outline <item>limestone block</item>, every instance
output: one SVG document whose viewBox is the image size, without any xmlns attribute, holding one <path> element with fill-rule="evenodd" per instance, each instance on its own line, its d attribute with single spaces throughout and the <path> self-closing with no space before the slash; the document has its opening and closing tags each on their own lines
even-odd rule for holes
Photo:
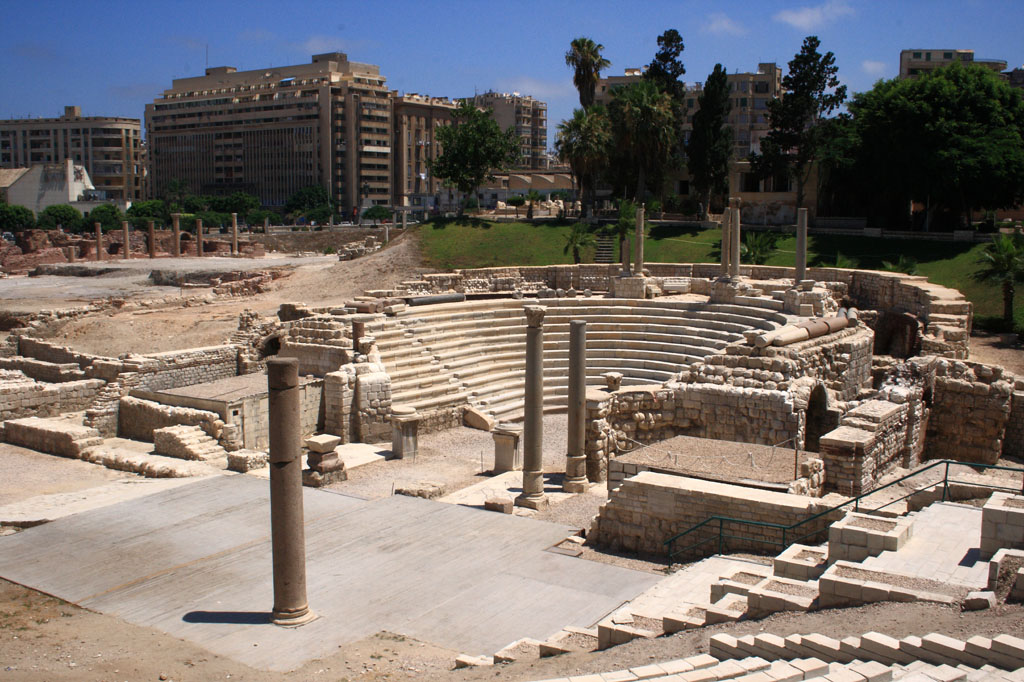
<svg viewBox="0 0 1024 682">
<path fill-rule="evenodd" d="M 227 459 L 229 470 L 242 473 L 266 467 L 268 460 L 268 454 L 263 451 L 244 449 L 228 453 Z"/>
<path fill-rule="evenodd" d="M 973 591 L 968 593 L 967 597 L 964 599 L 962 607 L 965 611 L 983 610 L 996 607 L 996 598 L 994 593 L 990 591 Z"/>
<path fill-rule="evenodd" d="M 465 426 L 485 431 L 490 431 L 495 427 L 496 423 L 494 418 L 474 407 L 470 406 L 465 408 L 463 415 L 463 419 Z"/>
<path fill-rule="evenodd" d="M 333 452 L 336 447 L 340 444 L 341 440 L 340 436 L 328 434 L 321 434 L 308 437 L 305 441 L 305 446 L 314 453 L 326 453 Z"/>
<path fill-rule="evenodd" d="M 513 511 L 513 500 L 508 497 L 496 497 L 486 499 L 484 503 L 484 509 L 490 511 L 494 511 L 506 514 L 511 514 Z"/>
</svg>

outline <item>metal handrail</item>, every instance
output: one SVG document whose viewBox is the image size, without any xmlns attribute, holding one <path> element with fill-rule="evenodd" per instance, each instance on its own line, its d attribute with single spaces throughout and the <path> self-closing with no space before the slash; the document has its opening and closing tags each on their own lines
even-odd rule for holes
<svg viewBox="0 0 1024 682">
<path fill-rule="evenodd" d="M 789 525 L 718 515 L 713 515 L 664 541 L 670 561 L 678 555 L 715 540 L 715 535 L 677 550 L 675 546 L 677 541 L 716 521 L 718 526 L 717 537 L 719 555 L 723 552 L 726 539 L 731 538 L 763 543 L 784 548 L 793 543 L 824 531 L 822 527 L 802 535 L 794 536 L 791 531 L 852 504 L 855 511 L 860 511 L 860 500 L 938 467 L 944 467 L 943 479 L 927 486 L 911 492 L 874 509 L 868 509 L 867 513 L 877 512 L 895 503 L 934 488 L 939 485 L 943 486 L 942 502 L 948 500 L 950 483 L 960 483 L 983 486 L 989 489 L 1018 492 L 1014 488 L 970 481 L 960 481 L 948 478 L 950 465 L 959 465 L 985 469 L 1011 471 L 1024 474 L 1024 468 L 962 462 L 950 460 L 938 460 L 916 471 L 912 472 L 871 491 L 862 494 Z M 774 528 L 781 532 L 781 541 L 774 541 L 748 536 L 725 534 L 724 527 L 726 523 L 735 523 L 749 527 Z M 1024 476 L 1019 493 L 1024 495 Z"/>
</svg>

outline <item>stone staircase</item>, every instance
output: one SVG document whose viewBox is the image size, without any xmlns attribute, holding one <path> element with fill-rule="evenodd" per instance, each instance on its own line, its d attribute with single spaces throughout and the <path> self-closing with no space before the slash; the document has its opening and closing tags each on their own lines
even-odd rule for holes
<svg viewBox="0 0 1024 682">
<path fill-rule="evenodd" d="M 500 421 L 516 420 L 522 417 L 525 363 L 525 319 L 522 300 L 502 299 L 418 307 L 374 323 L 370 328 L 392 380 L 392 398 L 395 403 L 409 405 L 423 412 L 469 403 Z M 683 367 L 724 349 L 750 329 L 771 329 L 781 323 L 781 317 L 770 311 L 739 306 L 675 301 L 637 301 L 616 299 L 564 298 L 537 301 L 548 308 L 544 326 L 545 412 L 564 411 L 567 399 L 569 320 L 587 320 L 587 385 L 603 386 L 602 373 L 622 372 L 624 385 L 662 383 L 681 371 Z"/>
<path fill-rule="evenodd" d="M 609 264 L 616 261 L 616 238 L 609 236 L 597 236 L 595 240 L 595 249 L 594 262 L 601 264 Z"/>
<path fill-rule="evenodd" d="M 184 460 L 203 461 L 227 458 L 227 452 L 215 439 L 206 434 L 199 425 L 176 425 L 153 430 L 154 453 Z"/>
</svg>

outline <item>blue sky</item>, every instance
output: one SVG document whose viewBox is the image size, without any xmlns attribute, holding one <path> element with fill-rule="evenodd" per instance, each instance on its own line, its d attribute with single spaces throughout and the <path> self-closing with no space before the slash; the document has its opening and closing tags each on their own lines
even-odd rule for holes
<svg viewBox="0 0 1024 682">
<path fill-rule="evenodd" d="M 807 34 L 820 36 L 823 50 L 834 51 L 841 78 L 852 92 L 868 90 L 876 80 L 895 76 L 901 48 L 973 48 L 977 58 L 1005 59 L 1011 68 L 1024 64 L 1024 3 L 1020 0 L 887 0 L 686 1 L 650 0 L 634 3 L 599 0 L 498 2 L 381 0 L 286 2 L 167 1 L 163 3 L 0 0 L 0 118 L 60 115 L 65 104 L 80 104 L 85 115 L 143 116 L 143 108 L 176 78 L 200 75 L 208 64 L 253 69 L 309 62 L 311 54 L 341 49 L 353 60 L 378 64 L 392 89 L 448 97 L 466 96 L 489 89 L 527 93 L 549 103 L 549 137 L 579 102 L 563 57 L 571 39 L 585 35 L 604 45 L 612 76 L 650 62 L 657 48 L 656 37 L 669 27 L 677 29 L 685 40 L 686 81 L 703 81 L 718 61 L 731 72 L 755 70 L 760 61 L 786 66 Z"/>
</svg>

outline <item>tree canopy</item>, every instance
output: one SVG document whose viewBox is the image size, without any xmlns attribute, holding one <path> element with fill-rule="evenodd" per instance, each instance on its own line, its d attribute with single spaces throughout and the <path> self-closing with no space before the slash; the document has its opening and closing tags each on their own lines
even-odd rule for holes
<svg viewBox="0 0 1024 682">
<path fill-rule="evenodd" d="M 128 209 L 125 214 L 125 218 L 130 221 L 133 226 L 140 229 L 146 227 L 149 221 L 153 221 L 158 226 L 167 226 L 171 223 L 170 211 L 165 202 L 159 199 L 134 202 Z"/>
<path fill-rule="evenodd" d="M 103 231 L 107 231 L 120 228 L 123 216 L 120 210 L 114 204 L 102 204 L 90 210 L 86 217 L 85 222 L 88 227 L 94 223 L 99 222 Z"/>
<path fill-rule="evenodd" d="M 34 228 L 36 224 L 35 217 L 30 209 L 20 205 L 14 204 L 0 203 L 0 231 L 16 232 Z"/>
<path fill-rule="evenodd" d="M 442 151 L 437 158 L 427 162 L 432 176 L 440 179 L 448 186 L 455 186 L 465 196 L 459 213 L 464 211 L 468 198 L 474 195 L 476 188 L 485 180 L 493 180 L 495 171 L 502 171 L 516 162 L 520 153 L 520 143 L 513 127 L 503 132 L 488 110 L 480 110 L 471 102 L 464 99 L 453 112 L 451 125 L 439 127 L 435 134 Z"/>
<path fill-rule="evenodd" d="M 285 204 L 285 211 L 291 214 L 300 215 L 304 214 L 308 211 L 324 206 L 330 206 L 331 202 L 328 192 L 322 185 L 312 185 L 299 190 L 290 197 Z M 249 211 L 259 207 L 257 206 L 252 206 Z"/>
<path fill-rule="evenodd" d="M 45 229 L 54 229 L 60 226 L 66 232 L 77 232 L 81 228 L 82 222 L 82 214 L 78 209 L 66 204 L 59 204 L 46 207 L 39 215 L 37 221 L 38 227 Z"/>
<path fill-rule="evenodd" d="M 685 48 L 682 37 L 676 29 L 669 29 L 657 38 L 658 50 L 644 73 L 643 78 L 653 82 L 661 91 L 666 93 L 678 102 L 682 102 L 685 94 L 685 84 L 681 79 L 686 73 L 685 67 L 680 57 Z"/>
<path fill-rule="evenodd" d="M 574 69 L 573 82 L 579 93 L 580 105 L 587 110 L 594 102 L 597 81 L 600 77 L 600 72 L 612 64 L 600 54 L 605 47 L 586 37 L 580 37 L 573 40 L 570 45 L 570 49 L 565 53 L 565 63 Z"/>
<path fill-rule="evenodd" d="M 1024 281 L 1024 237 L 1018 232 L 1012 235 L 1000 233 L 983 251 L 978 261 L 981 268 L 974 273 L 974 280 L 998 284 L 1002 287 L 1004 307 L 1003 322 L 1012 327 L 1014 308 L 1015 285 Z"/>
<path fill-rule="evenodd" d="M 972 210 L 1009 207 L 1024 201 L 1024 101 L 1019 93 L 984 66 L 955 63 L 912 79 L 879 81 L 872 90 L 855 96 L 849 107 L 855 130 L 857 171 L 865 183 L 869 178 L 876 192 L 893 204 L 905 206 L 909 200 L 918 200 L 927 206 L 927 222 L 938 208 L 945 211 L 954 228 Z"/>
<path fill-rule="evenodd" d="M 615 164 L 623 175 L 618 179 L 627 193 L 638 201 L 642 201 L 647 191 L 647 181 L 651 176 L 660 177 L 669 162 L 677 137 L 671 97 L 658 89 L 654 83 L 647 79 L 613 90 L 613 98 L 609 107 Z M 635 181 L 635 189 L 629 188 Z"/>
<path fill-rule="evenodd" d="M 392 215 L 392 211 L 385 206 L 379 205 L 373 205 L 365 210 L 362 215 L 363 218 L 374 220 L 374 226 L 381 220 L 388 220 Z"/>
<path fill-rule="evenodd" d="M 611 127 L 607 112 L 604 107 L 597 105 L 587 110 L 582 108 L 574 110 L 572 118 L 558 124 L 555 147 L 560 159 L 568 164 L 580 190 L 581 202 L 585 214 L 587 207 L 593 207 L 595 185 L 599 175 L 607 164 L 611 142 Z"/>
<path fill-rule="evenodd" d="M 819 122 L 839 107 L 846 100 L 846 86 L 839 83 L 833 52 L 818 53 L 820 42 L 816 36 L 809 36 L 804 39 L 801 49 L 788 64 L 788 74 L 782 79 L 783 97 L 768 102 L 767 106 L 770 131 L 761 141 L 761 154 L 751 154 L 754 169 L 764 176 L 784 171 L 796 181 L 796 204 L 803 207 L 806 183 L 820 145 Z"/>
<path fill-rule="evenodd" d="M 698 97 L 698 109 L 693 118 L 693 128 L 686 148 L 688 169 L 700 204 L 701 217 L 707 217 L 712 194 L 728 194 L 729 164 L 733 151 L 733 132 L 726 124 L 731 107 L 726 70 L 720 64 L 716 64 L 713 71 L 708 77 L 701 93 Z"/>
</svg>

